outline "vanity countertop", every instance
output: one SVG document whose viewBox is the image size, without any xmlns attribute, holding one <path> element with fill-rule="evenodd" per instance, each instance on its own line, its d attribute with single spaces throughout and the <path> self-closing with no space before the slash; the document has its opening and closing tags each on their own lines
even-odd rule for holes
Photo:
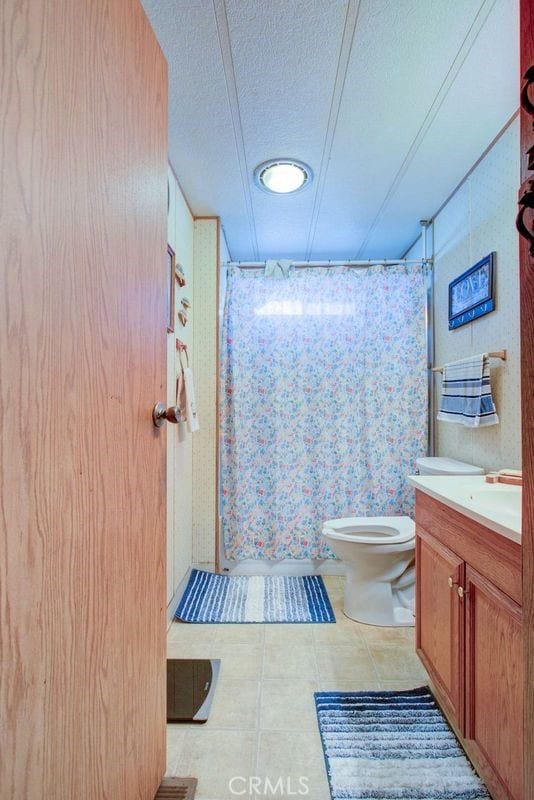
<svg viewBox="0 0 534 800">
<path fill-rule="evenodd" d="M 408 477 L 408 482 L 417 489 L 496 532 L 515 542 L 521 543 L 521 504 L 522 492 L 521 487 L 498 483 L 494 484 L 486 483 L 484 476 L 431 476 L 416 475 Z"/>
</svg>

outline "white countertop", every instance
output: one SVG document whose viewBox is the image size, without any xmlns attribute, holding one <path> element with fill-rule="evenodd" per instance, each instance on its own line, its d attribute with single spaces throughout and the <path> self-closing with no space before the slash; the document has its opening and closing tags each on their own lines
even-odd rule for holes
<svg viewBox="0 0 534 800">
<path fill-rule="evenodd" d="M 521 543 L 521 504 L 522 488 L 499 483 L 495 484 L 486 483 L 484 476 L 431 476 L 416 475 L 408 477 L 408 482 L 417 489 L 494 531 L 513 541 Z"/>
</svg>

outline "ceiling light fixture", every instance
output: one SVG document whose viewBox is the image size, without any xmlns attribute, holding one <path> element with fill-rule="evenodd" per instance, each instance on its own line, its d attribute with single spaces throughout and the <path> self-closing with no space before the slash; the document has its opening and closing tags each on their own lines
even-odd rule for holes
<svg viewBox="0 0 534 800">
<path fill-rule="evenodd" d="M 255 168 L 254 179 L 257 186 L 266 192 L 280 194 L 296 193 L 310 184 L 313 178 L 313 173 L 310 167 L 304 163 L 293 159 L 274 159 L 262 163 Z"/>
</svg>

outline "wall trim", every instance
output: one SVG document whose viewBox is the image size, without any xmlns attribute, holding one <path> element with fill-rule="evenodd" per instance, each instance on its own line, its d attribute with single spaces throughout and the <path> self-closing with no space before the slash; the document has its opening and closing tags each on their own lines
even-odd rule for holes
<svg viewBox="0 0 534 800">
<path fill-rule="evenodd" d="M 192 570 L 192 566 L 191 565 L 177 587 L 172 598 L 167 607 L 167 632 L 168 632 L 174 619 L 175 614 L 181 598 L 184 592 Z"/>
<path fill-rule="evenodd" d="M 195 217 L 190 205 L 188 199 L 178 178 L 172 164 L 169 159 L 168 164 L 169 168 L 174 178 L 182 196 L 184 201 L 193 221 L 194 221 Z"/>
<path fill-rule="evenodd" d="M 504 135 L 519 115 L 520 112 L 519 107 L 505 124 L 494 138 L 452 191 L 447 197 L 434 214 L 428 219 L 432 224 L 465 183 L 472 174 Z M 421 232 L 403 253 L 401 258 L 406 258 L 408 254 L 421 238 Z"/>
<path fill-rule="evenodd" d="M 221 229 L 220 218 L 217 217 L 216 267 L 216 324 L 215 328 L 216 348 L 216 385 L 215 389 L 216 411 L 216 419 L 215 430 L 216 434 L 215 451 L 215 572 L 220 573 L 219 552 L 220 524 L 220 509 L 219 496 L 220 488 L 219 484 L 220 432 L 220 334 L 220 244 Z"/>
</svg>

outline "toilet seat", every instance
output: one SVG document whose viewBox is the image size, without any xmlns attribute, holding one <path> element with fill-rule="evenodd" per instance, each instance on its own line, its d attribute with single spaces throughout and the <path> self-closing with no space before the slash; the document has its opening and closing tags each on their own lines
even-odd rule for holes
<svg viewBox="0 0 534 800">
<path fill-rule="evenodd" d="M 413 540 L 415 536 L 415 524 L 412 519 L 406 516 L 386 516 L 382 517 L 357 517 L 343 518 L 326 521 L 323 526 L 323 534 L 330 538 L 342 541 L 373 545 L 378 546 L 400 544 Z"/>
<path fill-rule="evenodd" d="M 349 618 L 367 624 L 387 626 L 414 626 L 413 601 L 415 593 L 415 523 L 407 516 L 385 516 L 381 517 L 351 517 L 328 520 L 323 525 L 322 534 L 335 556 L 345 564 L 345 583 L 344 612 Z"/>
</svg>

